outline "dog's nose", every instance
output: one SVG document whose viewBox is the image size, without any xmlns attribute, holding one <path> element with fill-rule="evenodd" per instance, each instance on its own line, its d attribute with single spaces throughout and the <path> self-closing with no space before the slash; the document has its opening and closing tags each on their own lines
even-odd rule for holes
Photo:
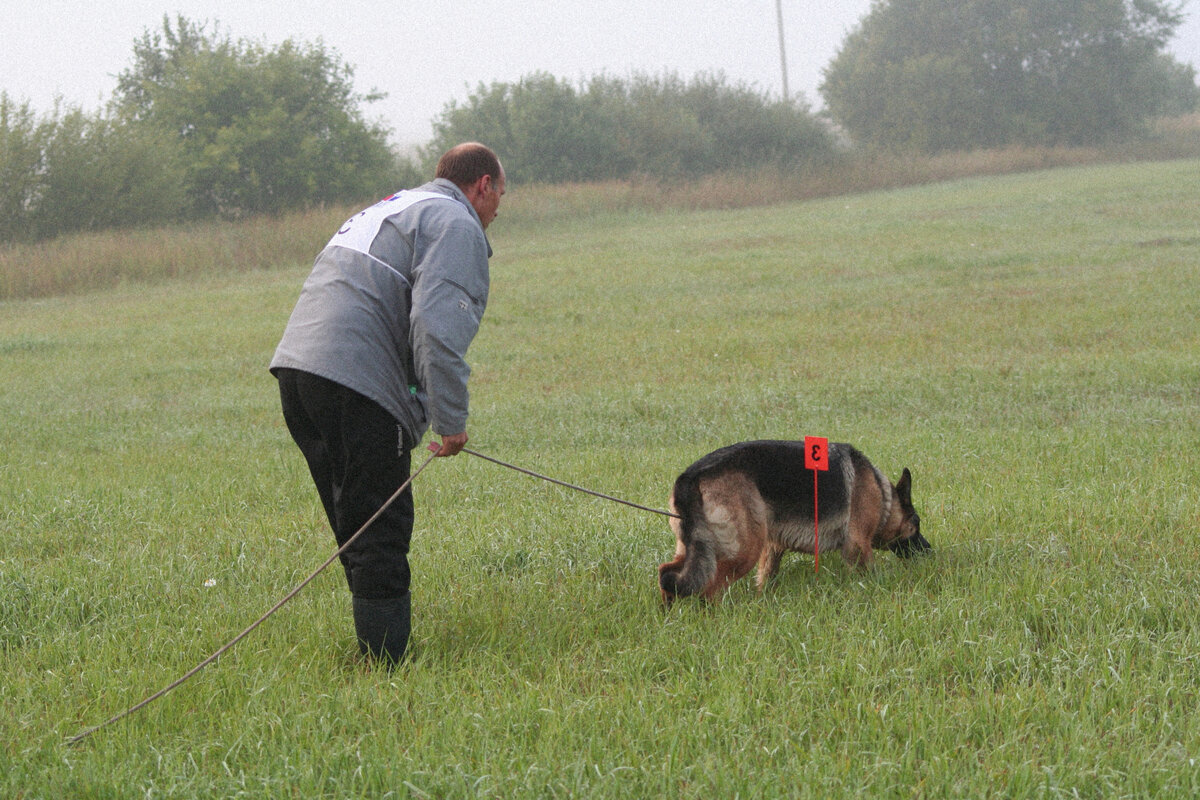
<svg viewBox="0 0 1200 800">
<path fill-rule="evenodd" d="M 896 541 L 889 546 L 889 549 L 901 558 L 909 558 L 920 553 L 926 552 L 932 549 L 928 541 L 918 532 L 909 538 Z"/>
</svg>

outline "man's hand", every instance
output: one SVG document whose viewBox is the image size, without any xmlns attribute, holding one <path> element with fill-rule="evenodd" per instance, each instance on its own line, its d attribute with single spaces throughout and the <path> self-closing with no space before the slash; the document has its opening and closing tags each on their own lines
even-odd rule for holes
<svg viewBox="0 0 1200 800">
<path fill-rule="evenodd" d="M 464 432 L 452 435 L 443 435 L 440 448 L 437 453 L 437 457 L 447 457 L 456 455 L 464 448 L 468 441 L 468 435 L 465 430 Z"/>
</svg>

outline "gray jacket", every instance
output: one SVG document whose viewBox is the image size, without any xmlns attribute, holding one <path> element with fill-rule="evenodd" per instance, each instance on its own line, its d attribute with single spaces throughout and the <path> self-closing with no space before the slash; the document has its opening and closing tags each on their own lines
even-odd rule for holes
<svg viewBox="0 0 1200 800">
<path fill-rule="evenodd" d="M 419 188 L 388 197 L 347 221 L 318 255 L 271 362 L 270 369 L 293 368 L 322 376 L 363 394 L 394 415 L 406 433 L 409 446 L 416 446 L 431 423 L 437 435 L 452 435 L 466 431 L 468 403 L 466 350 L 478 330 L 487 301 L 489 285 L 488 258 L 493 254 L 477 214 L 462 191 L 449 181 L 438 179 Z"/>
</svg>

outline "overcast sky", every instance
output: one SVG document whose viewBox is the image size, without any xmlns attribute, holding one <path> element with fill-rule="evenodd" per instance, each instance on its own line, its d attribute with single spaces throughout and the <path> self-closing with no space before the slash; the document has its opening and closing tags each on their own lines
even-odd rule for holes
<svg viewBox="0 0 1200 800">
<path fill-rule="evenodd" d="M 160 29 L 163 16 L 181 14 L 194 21 L 218 21 L 232 36 L 277 44 L 288 38 L 309 42 L 321 40 L 355 70 L 355 86 L 361 93 L 377 88 L 389 97 L 364 109 L 391 129 L 396 144 L 423 144 L 431 135 L 430 123 L 451 100 L 465 100 L 480 83 L 511 82 L 537 70 L 576 82 L 603 72 L 615 77 L 671 71 L 687 79 L 699 72 L 722 72 L 731 83 L 746 83 L 777 95 L 782 89 L 775 0 L 374 0 L 237 0 L 0 0 L 0 90 L 42 112 L 52 109 L 55 97 L 93 111 L 114 94 L 116 75 L 131 64 L 133 42 L 147 29 Z M 782 0 L 789 89 L 818 107 L 821 72 L 838 50 L 846 33 L 868 12 L 871 0 Z M 1200 67 L 1200 0 L 1190 0 L 1185 7 L 1188 17 L 1170 48 L 1179 60 Z"/>
</svg>

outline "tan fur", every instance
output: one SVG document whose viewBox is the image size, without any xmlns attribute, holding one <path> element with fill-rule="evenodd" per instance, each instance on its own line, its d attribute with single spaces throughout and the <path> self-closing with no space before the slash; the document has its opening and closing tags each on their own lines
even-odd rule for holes
<svg viewBox="0 0 1200 800">
<path fill-rule="evenodd" d="M 849 535 L 842 547 L 842 554 L 847 563 L 860 567 L 869 567 L 873 562 L 873 545 L 881 531 L 881 526 L 884 521 L 885 497 L 873 468 L 865 466 L 857 472 L 854 479 L 850 507 Z"/>
</svg>

